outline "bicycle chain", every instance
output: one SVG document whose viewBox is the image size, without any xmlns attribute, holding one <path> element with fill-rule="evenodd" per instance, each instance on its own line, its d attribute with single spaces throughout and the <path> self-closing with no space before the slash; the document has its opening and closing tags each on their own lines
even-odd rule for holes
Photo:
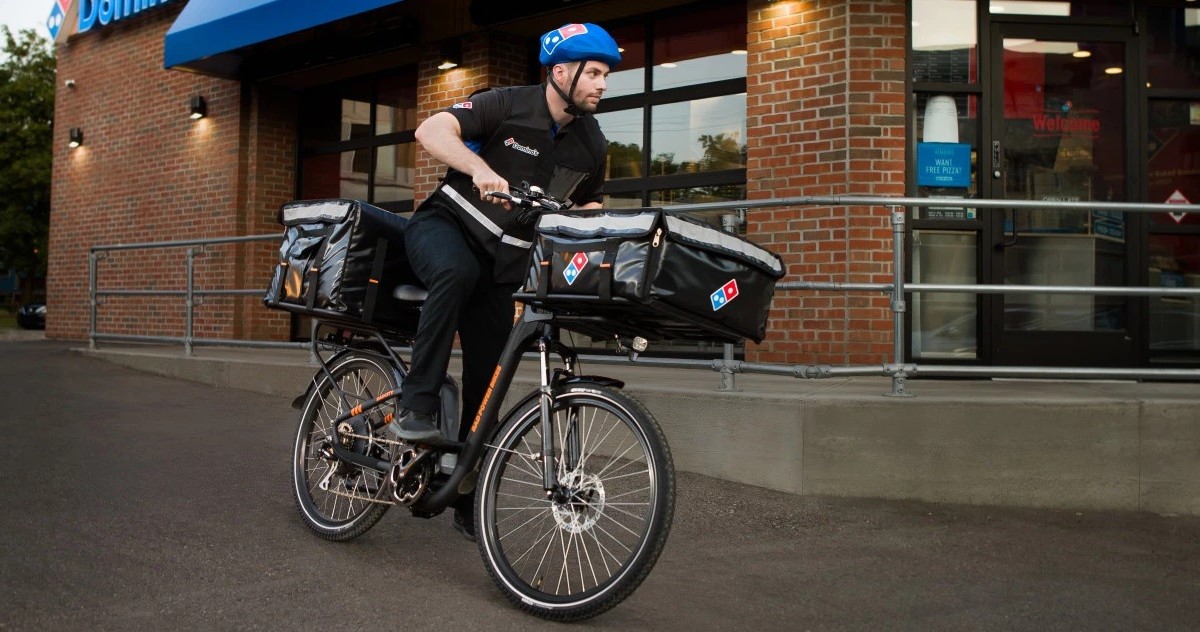
<svg viewBox="0 0 1200 632">
<path fill-rule="evenodd" d="M 373 435 L 361 435 L 351 432 L 338 432 L 339 438 L 348 438 L 354 440 L 364 440 L 394 447 L 410 445 L 404 442 Z M 393 506 L 397 504 L 394 500 L 384 500 L 369 496 L 351 493 L 334 489 L 330 485 L 330 488 L 322 491 L 339 496 L 349 498 L 353 500 L 359 500 L 377 504 L 389 505 Z"/>
<path fill-rule="evenodd" d="M 338 432 L 339 438 L 347 437 L 351 439 L 360 439 L 387 445 L 395 447 L 400 446 L 411 446 L 407 442 L 386 438 L 376 435 L 362 435 L 350 432 Z"/>
</svg>

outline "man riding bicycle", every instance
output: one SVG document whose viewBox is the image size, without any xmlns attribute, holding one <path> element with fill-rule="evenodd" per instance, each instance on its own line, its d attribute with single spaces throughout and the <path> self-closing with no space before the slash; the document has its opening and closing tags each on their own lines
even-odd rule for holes
<svg viewBox="0 0 1200 632">
<path fill-rule="evenodd" d="M 443 440 L 434 417 L 456 332 L 463 352 L 463 413 L 460 433 L 467 431 L 483 398 L 512 325 L 513 297 L 526 272 L 534 235 L 533 223 L 510 212 L 509 205 L 486 194 L 509 191 L 509 182 L 530 182 L 556 198 L 570 200 L 577 208 L 600 209 L 607 142 L 593 114 L 607 87 L 606 77 L 622 59 L 615 42 L 605 30 L 595 24 L 569 24 L 541 36 L 539 60 L 547 71 L 545 84 L 483 90 L 425 120 L 415 132 L 418 143 L 449 169 L 437 190 L 419 205 L 406 229 L 405 243 L 413 269 L 428 291 L 414 339 L 410 370 L 402 386 L 401 411 L 387 429 L 401 440 L 435 445 Z M 466 494 L 455 506 L 455 526 L 470 539 L 475 539 L 471 508 L 475 494 Z"/>
</svg>

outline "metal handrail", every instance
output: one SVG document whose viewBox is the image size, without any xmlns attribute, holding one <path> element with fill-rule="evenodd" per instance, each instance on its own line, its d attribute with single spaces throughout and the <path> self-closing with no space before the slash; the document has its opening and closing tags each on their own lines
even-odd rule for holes
<svg viewBox="0 0 1200 632">
<path fill-rule="evenodd" d="M 249 288 L 203 290 L 195 288 L 195 257 L 205 251 L 209 246 L 264 241 L 279 239 L 279 234 L 259 235 L 98 245 L 92 246 L 89 251 L 89 349 L 95 350 L 98 339 L 138 342 L 182 342 L 187 356 L 193 355 L 195 344 L 211 344 L 211 340 L 194 338 L 194 309 L 197 303 L 196 297 L 235 295 L 262 295 L 265 290 Z M 103 289 L 98 289 L 98 262 L 112 251 L 187 247 L 186 272 L 186 290 Z M 183 296 L 185 300 L 185 334 L 181 337 L 110 334 L 101 334 L 96 331 L 99 304 L 104 296 Z M 299 346 L 299 343 L 281 343 L 269 341 L 239 341 L 229 340 L 222 344 L 260 347 Z"/>
<path fill-rule="evenodd" d="M 710 360 L 654 358 L 637 358 L 635 364 L 679 368 L 705 368 L 722 373 L 719 390 L 737 390 L 733 376 L 739 372 L 783 375 L 807 379 L 841 376 L 891 376 L 891 396 L 912 396 L 906 387 L 906 377 L 918 373 L 933 375 L 991 377 L 1166 379 L 1200 380 L 1200 369 L 1065 367 L 979 366 L 904 363 L 904 315 L 907 309 L 905 295 L 912 292 L 1123 295 L 1128 296 L 1200 296 L 1200 288 L 962 284 L 905 283 L 904 276 L 904 251 L 905 213 L 900 208 L 936 208 L 969 206 L 974 208 L 1200 213 L 1200 205 L 1111 202 L 1048 202 L 1025 200 L 960 199 L 870 196 L 805 196 L 797 197 L 677 205 L 669 207 L 671 213 L 726 210 L 743 212 L 752 208 L 812 205 L 882 207 L 889 209 L 893 238 L 893 283 L 783 282 L 776 285 L 777 290 L 838 291 L 888 291 L 893 315 L 893 361 L 871 365 L 790 365 L 733 361 L 732 345 L 724 345 L 723 358 Z M 197 297 L 209 295 L 263 295 L 266 290 L 253 288 L 213 290 L 196 289 L 194 259 L 209 246 L 280 239 L 278 234 L 101 245 L 93 246 L 89 252 L 89 290 L 91 306 L 88 347 L 95 350 L 96 340 L 183 343 L 186 356 L 191 356 L 195 345 L 277 348 L 304 348 L 307 343 L 199 338 L 193 336 L 193 314 Z M 186 290 L 98 289 L 98 262 L 108 251 L 188 247 Z M 182 337 L 105 334 L 96 332 L 97 312 L 102 296 L 147 296 L 152 295 L 185 297 L 185 333 Z M 584 355 L 580 357 L 593 362 L 625 362 L 612 356 Z"/>
</svg>

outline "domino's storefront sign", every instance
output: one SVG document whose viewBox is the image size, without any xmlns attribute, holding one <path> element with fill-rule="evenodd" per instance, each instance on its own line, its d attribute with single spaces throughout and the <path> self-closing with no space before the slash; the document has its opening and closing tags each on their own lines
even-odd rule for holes
<svg viewBox="0 0 1200 632">
<path fill-rule="evenodd" d="M 140 13 L 148 9 L 174 2 L 176 0 L 75 0 L 78 4 L 78 32 L 85 32 L 99 25 L 104 26 L 120 20 Z"/>
</svg>

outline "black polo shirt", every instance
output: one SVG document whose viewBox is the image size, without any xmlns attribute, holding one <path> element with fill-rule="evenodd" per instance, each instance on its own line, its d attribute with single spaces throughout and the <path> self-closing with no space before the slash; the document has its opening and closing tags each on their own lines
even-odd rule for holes
<svg viewBox="0 0 1200 632">
<path fill-rule="evenodd" d="M 492 168 L 511 183 L 519 184 L 523 179 L 542 187 L 553 196 L 563 198 L 561 178 L 556 179 L 554 168 L 558 167 L 589 175 L 571 194 L 569 199 L 577 205 L 602 201 L 601 191 L 605 176 L 604 170 L 607 142 L 593 116 L 578 117 L 562 128 L 556 126 L 546 103 L 546 85 L 538 85 L 484 90 L 446 109 L 459 120 L 463 141 L 476 153 L 489 148 L 489 142 L 515 116 L 520 118 L 519 125 L 544 130 L 551 152 L 549 156 L 538 156 L 536 173 L 511 174 L 505 172 L 505 157 L 528 158 L 528 150 L 543 151 L 547 144 L 514 138 L 512 143 L 506 144 L 509 134 L 483 156 Z M 516 156 L 510 152 L 525 152 L 526 156 Z"/>
</svg>

